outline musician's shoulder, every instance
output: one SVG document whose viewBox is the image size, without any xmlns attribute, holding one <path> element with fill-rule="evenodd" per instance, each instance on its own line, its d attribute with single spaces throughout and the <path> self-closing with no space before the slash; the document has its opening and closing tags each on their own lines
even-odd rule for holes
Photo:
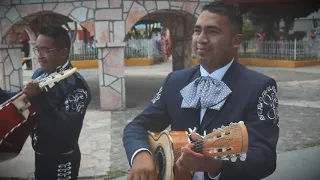
<svg viewBox="0 0 320 180">
<path fill-rule="evenodd" d="M 88 84 L 86 80 L 83 75 L 80 74 L 82 73 L 76 72 L 75 71 L 74 75 L 70 76 L 67 78 L 68 82 L 72 84 L 73 86 L 73 87 L 77 88 L 86 89 L 84 90 L 90 91 L 89 85 Z"/>
<path fill-rule="evenodd" d="M 38 77 L 44 73 L 42 69 L 40 68 L 39 68 L 35 70 L 32 76 L 32 79 L 34 79 Z"/>
<path fill-rule="evenodd" d="M 77 76 L 85 81 L 85 79 L 82 74 L 77 71 L 77 72 L 74 73 L 77 75 Z"/>
<path fill-rule="evenodd" d="M 178 82 L 182 80 L 182 81 L 190 79 L 199 69 L 199 65 L 195 66 L 179 70 L 174 71 L 171 73 L 170 74 L 170 80 L 176 82 Z"/>
<path fill-rule="evenodd" d="M 174 74 L 180 75 L 191 74 L 195 73 L 200 68 L 199 65 L 195 65 L 197 66 L 194 66 L 187 68 L 174 71 Z"/>
<path fill-rule="evenodd" d="M 268 75 L 263 73 L 260 71 L 247 68 L 246 69 L 247 71 L 246 72 L 247 78 L 249 78 L 253 80 L 260 81 L 270 81 L 268 80 L 273 79 L 272 77 Z"/>
<path fill-rule="evenodd" d="M 79 78 L 87 87 L 88 85 L 86 79 L 85 77 L 84 79 L 84 77 L 81 73 L 77 72 L 75 73 L 78 79 Z"/>
<path fill-rule="evenodd" d="M 276 80 L 272 77 L 255 70 L 250 69 L 246 67 L 244 71 L 243 70 L 240 76 L 239 74 L 238 82 L 242 84 L 241 88 L 242 87 L 246 87 L 247 90 L 251 89 L 251 91 L 260 93 L 261 90 L 267 88 L 268 88 L 268 86 L 277 88 L 277 84 Z"/>
</svg>

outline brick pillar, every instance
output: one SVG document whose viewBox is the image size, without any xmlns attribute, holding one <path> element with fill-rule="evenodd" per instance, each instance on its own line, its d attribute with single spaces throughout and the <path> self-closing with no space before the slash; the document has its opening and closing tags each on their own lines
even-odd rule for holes
<svg viewBox="0 0 320 180">
<path fill-rule="evenodd" d="M 172 55 L 173 67 L 173 71 L 174 71 L 190 67 L 192 66 L 192 60 L 191 56 L 192 50 L 191 45 L 192 39 L 189 37 L 183 37 L 171 36 L 171 47 Z"/>
<path fill-rule="evenodd" d="M 22 45 L 20 44 L 0 44 L 0 87 L 3 89 L 14 92 L 21 90 L 23 86 L 22 65 L 22 56 L 21 49 Z"/>
<path fill-rule="evenodd" d="M 124 110 L 126 105 L 125 96 L 125 79 L 124 56 L 124 50 L 126 43 L 124 42 L 111 42 L 107 43 L 97 43 L 97 47 L 99 48 L 99 68 L 100 100 L 101 110 L 111 110 L 115 111 L 120 110 Z"/>
</svg>

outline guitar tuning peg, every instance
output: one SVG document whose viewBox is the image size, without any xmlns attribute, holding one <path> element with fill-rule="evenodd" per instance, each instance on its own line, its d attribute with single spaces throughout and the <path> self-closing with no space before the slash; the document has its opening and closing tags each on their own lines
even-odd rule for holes
<svg viewBox="0 0 320 180">
<path fill-rule="evenodd" d="M 222 155 L 221 160 L 229 160 L 229 157 L 225 156 L 223 156 Z"/>
<path fill-rule="evenodd" d="M 206 130 L 204 130 L 202 138 L 203 136 L 204 138 L 207 134 Z"/>
<path fill-rule="evenodd" d="M 240 154 L 240 158 L 238 158 L 242 161 L 245 161 L 246 159 L 246 153 L 242 154 Z"/>
<path fill-rule="evenodd" d="M 191 132 L 196 132 L 197 128 L 196 127 L 192 128 L 194 129 L 188 128 L 189 134 L 191 134 Z"/>
<path fill-rule="evenodd" d="M 230 159 L 232 162 L 236 162 L 237 158 L 237 156 L 236 155 L 232 155 L 231 154 Z"/>
<path fill-rule="evenodd" d="M 57 72 L 61 71 L 62 67 L 63 66 L 59 66 L 56 68 L 56 72 Z"/>
<path fill-rule="evenodd" d="M 218 160 L 220 159 L 220 156 L 214 156 L 213 159 Z"/>
</svg>

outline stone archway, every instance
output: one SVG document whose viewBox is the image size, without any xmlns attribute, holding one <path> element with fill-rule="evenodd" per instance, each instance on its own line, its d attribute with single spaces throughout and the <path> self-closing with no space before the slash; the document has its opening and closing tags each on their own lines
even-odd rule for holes
<svg viewBox="0 0 320 180">
<path fill-rule="evenodd" d="M 19 91 L 22 87 L 23 82 L 21 64 L 21 52 L 22 44 L 20 44 L 20 36 L 25 30 L 30 38 L 30 41 L 34 41 L 36 37 L 29 25 L 16 23 L 11 28 L 4 37 L 3 40 L 6 44 L 0 44 L 0 56 L 1 54 L 0 63 L 0 87 L 12 91 Z"/>
<path fill-rule="evenodd" d="M 196 21 L 196 17 L 188 12 L 180 10 L 158 10 L 160 11 L 155 11 L 148 14 L 141 18 L 140 20 L 154 20 L 160 23 L 169 28 L 170 32 L 171 48 L 173 63 L 173 71 L 183 69 L 192 66 L 191 51 L 191 43 L 193 31 L 193 27 Z"/>
<path fill-rule="evenodd" d="M 189 2 L 185 2 L 178 0 L 165 1 L 161 0 L 149 1 L 119 0 L 94 0 L 72 1 L 59 2 L 57 0 L 43 3 L 12 1 L 0 2 L 0 43 L 0 71 L 0 87 L 8 90 L 22 88 L 21 72 L 20 46 L 16 44 L 10 44 L 5 41 L 4 38 L 12 28 L 15 23 L 27 21 L 27 17 L 33 14 L 44 12 L 55 13 L 69 18 L 74 21 L 79 23 L 88 30 L 94 32 L 97 42 L 96 46 L 99 50 L 99 55 L 100 102 L 102 110 L 121 110 L 125 109 L 124 52 L 125 42 L 123 42 L 126 32 L 140 19 L 148 14 L 162 10 L 175 10 L 188 13 L 192 16 L 198 17 L 202 6 L 212 0 L 200 0 Z M 171 35 L 174 40 L 176 53 L 177 65 L 173 65 L 177 69 L 181 69 L 190 66 L 189 53 L 187 53 L 189 47 L 184 45 L 189 43 L 191 39 L 188 39 L 188 33 L 184 32 L 183 36 L 179 36 L 182 28 L 175 28 L 173 24 L 173 29 L 178 29 Z M 182 23 L 184 18 L 179 18 L 178 23 Z M 12 84 L 13 80 L 20 82 L 17 84 Z M 183 13 L 179 13 L 181 17 L 184 17 Z M 5 73 L 3 69 L 7 69 Z"/>
<path fill-rule="evenodd" d="M 138 21 L 144 17 L 158 18 L 156 20 L 165 22 L 172 30 L 172 36 L 174 39 L 173 47 L 177 64 L 174 70 L 180 69 L 191 66 L 191 36 L 190 31 L 184 31 L 184 29 L 191 29 L 192 23 L 184 22 L 190 19 L 195 19 L 200 13 L 202 6 L 208 2 L 191 2 L 159 1 L 122 1 L 123 5 L 122 14 L 116 9 L 105 9 L 96 11 L 96 18 L 106 20 L 101 22 L 96 22 L 96 27 L 97 40 L 101 43 L 97 46 L 101 48 L 99 52 L 100 82 L 101 108 L 108 110 L 125 110 L 125 87 L 124 52 L 125 42 L 123 42 L 126 34 Z M 156 15 L 158 13 L 156 12 L 169 15 L 171 18 L 173 14 L 180 17 L 174 20 L 179 24 L 177 28 L 174 23 L 170 23 L 170 18 L 166 20 Z M 103 18 L 103 15 L 113 14 L 112 22 L 105 18 Z M 97 17 L 98 14 L 101 17 Z M 120 3 L 118 4 L 120 8 Z"/>
<path fill-rule="evenodd" d="M 171 49 L 172 54 L 173 58 L 173 71 L 186 68 L 192 66 L 191 51 L 191 38 L 193 31 L 193 26 L 195 22 L 201 11 L 201 8 L 208 2 L 189 2 L 149 1 L 143 2 L 139 2 L 128 2 L 124 4 L 124 12 L 129 12 L 124 14 L 124 16 L 127 16 L 126 21 L 126 34 L 134 25 L 134 24 L 140 20 L 144 20 L 151 19 L 160 22 L 170 29 Z M 129 9 L 127 10 L 127 6 Z"/>
<path fill-rule="evenodd" d="M 94 9 L 96 8 L 95 3 L 88 3 L 76 2 L 74 3 L 55 3 L 33 4 L 14 5 L 4 6 L 0 6 L 3 11 L 0 15 L 1 20 L 0 35 L 0 75 L 0 87 L 10 91 L 17 91 L 21 89 L 23 84 L 22 78 L 21 55 L 21 45 L 15 41 L 17 29 L 26 29 L 30 38 L 30 46 L 32 47 L 36 38 L 37 32 L 41 26 L 48 24 L 57 24 L 62 25 L 61 17 L 72 20 L 80 24 L 94 34 Z M 49 16 L 47 15 L 52 15 L 57 18 L 45 19 L 41 21 L 38 20 Z M 33 57 L 33 67 L 35 68 L 40 67 Z M 32 57 L 33 52 L 30 52 Z"/>
</svg>

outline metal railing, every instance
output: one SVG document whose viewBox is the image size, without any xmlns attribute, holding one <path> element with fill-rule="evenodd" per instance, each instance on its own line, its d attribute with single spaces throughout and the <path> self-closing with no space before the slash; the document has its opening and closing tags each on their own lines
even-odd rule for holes
<svg viewBox="0 0 320 180">
<path fill-rule="evenodd" d="M 150 39 L 135 39 L 133 40 L 128 40 L 125 49 L 125 58 L 160 58 L 164 56 L 166 52 L 165 50 L 166 46 L 165 41 L 162 40 L 158 41 Z"/>
<path fill-rule="evenodd" d="M 262 41 L 252 40 L 243 42 L 239 50 L 239 57 L 254 58 L 258 58 L 278 60 L 320 60 L 320 56 L 319 52 L 320 44 L 318 43 L 312 43 L 310 47 L 311 42 L 304 39 L 305 40 L 281 41 Z"/>
<path fill-rule="evenodd" d="M 77 41 L 79 42 L 75 42 L 71 47 L 69 55 L 69 59 L 72 60 L 93 60 L 98 59 L 98 49 L 94 47 L 96 46 L 94 44 L 92 45 L 88 43 L 81 42 Z"/>
<path fill-rule="evenodd" d="M 308 39 L 303 40 L 285 41 L 262 41 L 252 40 L 243 42 L 239 49 L 239 57 L 248 58 L 258 58 L 278 60 L 320 60 L 320 41 L 316 41 Z M 133 40 L 128 40 L 125 49 L 125 58 L 154 58 L 156 59 L 164 57 L 166 53 L 166 45 L 164 40 L 158 41 L 150 39 L 137 39 Z M 72 47 L 69 55 L 70 60 L 87 60 L 98 59 L 98 49 L 93 45 L 91 46 L 82 42 L 75 42 Z"/>
<path fill-rule="evenodd" d="M 162 40 L 158 41 L 150 39 L 137 39 L 133 40 L 128 40 L 126 44 L 125 51 L 125 58 L 163 58 L 166 53 L 166 46 L 165 41 Z M 78 41 L 73 44 L 70 50 L 69 59 L 72 60 L 89 60 L 98 59 L 98 49 L 94 46 L 96 45 L 85 44 L 84 42 L 80 42 Z"/>
</svg>

